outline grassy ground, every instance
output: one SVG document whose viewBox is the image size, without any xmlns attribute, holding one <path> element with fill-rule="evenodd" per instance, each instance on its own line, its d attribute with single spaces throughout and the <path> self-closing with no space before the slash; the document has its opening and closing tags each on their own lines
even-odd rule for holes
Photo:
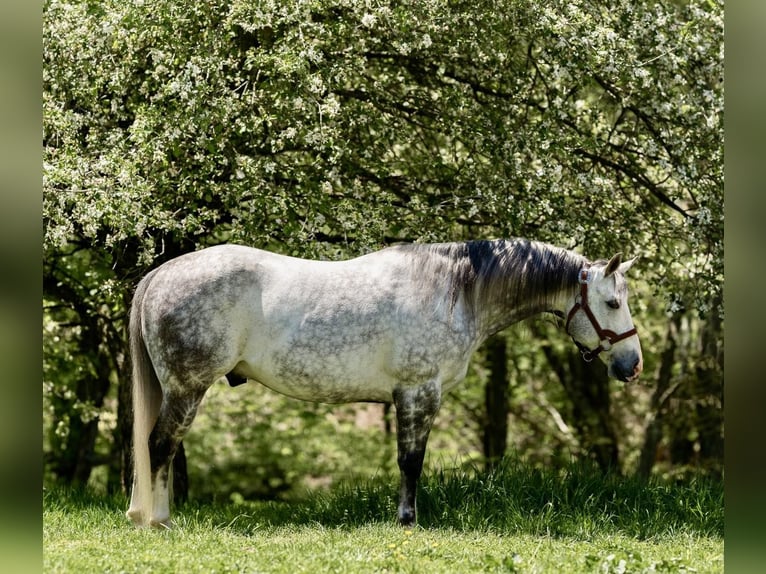
<svg viewBox="0 0 766 574">
<path fill-rule="evenodd" d="M 419 527 L 405 530 L 394 523 L 396 485 L 392 479 L 345 486 L 328 493 L 310 495 L 300 503 L 189 503 L 175 510 L 173 531 L 135 530 L 122 515 L 127 504 L 123 497 L 102 497 L 90 493 L 49 490 L 44 493 L 44 572 L 271 572 L 275 573 L 378 572 L 715 572 L 723 572 L 723 486 L 719 483 L 700 480 L 685 484 L 646 483 L 601 475 L 577 466 L 562 474 L 533 470 L 511 463 L 495 474 L 443 473 L 427 477 L 419 494 Z"/>
</svg>

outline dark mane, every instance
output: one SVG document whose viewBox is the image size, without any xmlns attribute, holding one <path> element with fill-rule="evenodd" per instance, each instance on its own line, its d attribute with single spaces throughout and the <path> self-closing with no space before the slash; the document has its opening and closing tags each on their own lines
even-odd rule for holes
<svg viewBox="0 0 766 574">
<path fill-rule="evenodd" d="M 544 309 L 559 292 L 577 284 L 579 271 L 587 261 L 583 256 L 567 250 L 547 244 L 518 238 L 495 240 L 482 240 L 454 243 L 402 245 L 398 247 L 409 251 L 424 281 L 439 280 L 451 280 L 451 293 L 453 306 L 462 293 L 467 302 L 477 304 L 479 299 L 491 304 L 502 302 L 503 306 L 539 311 Z"/>
</svg>

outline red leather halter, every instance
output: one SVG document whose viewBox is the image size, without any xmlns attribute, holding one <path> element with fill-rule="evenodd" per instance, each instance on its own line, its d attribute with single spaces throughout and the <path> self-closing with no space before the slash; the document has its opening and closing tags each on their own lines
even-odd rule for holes
<svg viewBox="0 0 766 574">
<path fill-rule="evenodd" d="M 634 326 L 629 330 L 619 334 L 607 329 L 603 329 L 596 318 L 588 304 L 588 285 L 590 281 L 590 274 L 589 269 L 585 268 L 580 271 L 578 279 L 581 289 L 579 298 L 568 314 L 565 327 L 566 332 L 572 336 L 569 332 L 569 324 L 576 313 L 580 310 L 584 311 L 598 335 L 600 343 L 596 348 L 590 350 L 585 346 L 577 341 L 572 337 L 580 351 L 584 360 L 589 363 L 603 351 L 608 350 L 617 342 L 637 334 L 637 330 Z"/>
</svg>

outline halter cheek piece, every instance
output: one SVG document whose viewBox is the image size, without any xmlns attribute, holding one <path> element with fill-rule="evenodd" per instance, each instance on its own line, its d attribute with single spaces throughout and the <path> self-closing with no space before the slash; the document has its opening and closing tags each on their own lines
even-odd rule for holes
<svg viewBox="0 0 766 574">
<path fill-rule="evenodd" d="M 603 351 L 611 349 L 612 345 L 622 340 L 637 334 L 637 330 L 634 325 L 630 330 L 618 334 L 610 330 L 601 328 L 599 323 L 588 304 L 588 285 L 590 281 L 590 274 L 589 269 L 585 268 L 580 271 L 578 279 L 581 289 L 579 294 L 576 299 L 575 304 L 569 312 L 566 321 L 565 328 L 566 332 L 572 336 L 569 332 L 569 324 L 576 313 L 580 310 L 584 311 L 598 335 L 600 343 L 596 348 L 590 350 L 585 346 L 572 338 L 581 353 L 583 358 L 586 362 L 590 362 L 595 358 Z"/>
</svg>

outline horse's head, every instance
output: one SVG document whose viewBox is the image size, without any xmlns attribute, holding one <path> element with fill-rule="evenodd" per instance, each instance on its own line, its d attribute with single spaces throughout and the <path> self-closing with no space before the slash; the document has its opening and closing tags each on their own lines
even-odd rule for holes
<svg viewBox="0 0 766 574">
<path fill-rule="evenodd" d="M 566 330 L 580 349 L 585 360 L 589 361 L 599 355 L 607 365 L 609 376 L 630 383 L 638 378 L 643 368 L 643 361 L 639 339 L 631 317 L 627 299 L 628 292 L 625 274 L 635 259 L 622 262 L 620 252 L 606 262 L 597 262 L 582 269 L 579 278 L 579 291 L 567 310 Z"/>
</svg>

